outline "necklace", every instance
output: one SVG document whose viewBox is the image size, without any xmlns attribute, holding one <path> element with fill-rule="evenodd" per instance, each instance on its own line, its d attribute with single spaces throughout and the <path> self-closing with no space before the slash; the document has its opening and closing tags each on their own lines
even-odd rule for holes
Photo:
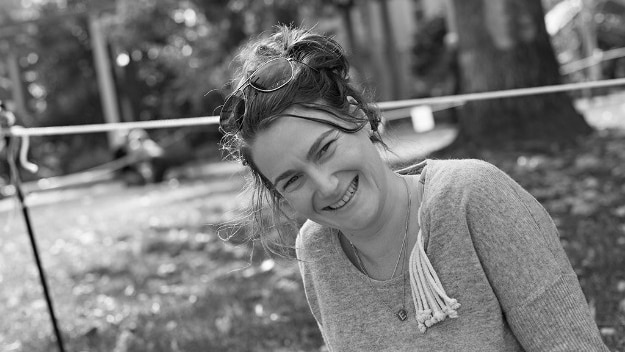
<svg viewBox="0 0 625 352">
<path fill-rule="evenodd" d="M 395 275 L 399 264 L 403 254 L 402 273 L 402 284 L 403 288 L 402 305 L 400 309 L 394 315 L 401 321 L 405 321 L 408 317 L 405 305 L 405 280 L 406 282 L 405 273 L 405 268 L 406 258 L 405 251 L 411 207 L 411 198 L 409 188 L 406 180 L 402 178 L 405 186 L 408 200 L 405 224 L 405 229 L 401 247 L 398 255 L 394 269 L 389 280 L 396 276 Z M 361 259 L 357 249 L 350 240 L 346 237 L 351 246 L 357 260 L 360 269 L 367 277 L 370 285 L 377 293 L 377 289 L 373 284 L 372 279 L 365 268 L 364 264 Z M 385 303 L 390 307 L 392 306 L 386 302 Z"/>
</svg>

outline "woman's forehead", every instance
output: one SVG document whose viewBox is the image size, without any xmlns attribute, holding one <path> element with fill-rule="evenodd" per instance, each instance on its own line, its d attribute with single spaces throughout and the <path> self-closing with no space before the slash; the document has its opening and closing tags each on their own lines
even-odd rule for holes
<svg viewBox="0 0 625 352">
<path fill-rule="evenodd" d="M 252 145 L 252 150 L 258 150 L 283 147 L 287 144 L 290 149 L 296 149 L 306 147 L 306 144 L 315 139 L 317 135 L 320 135 L 329 130 L 337 130 L 332 125 L 316 121 L 309 120 L 308 118 L 312 118 L 320 120 L 329 120 L 334 117 L 326 117 L 319 114 L 302 114 L 295 112 L 289 114 L 285 113 L 281 114 L 265 129 L 259 132 Z"/>
<path fill-rule="evenodd" d="M 334 126 L 336 128 L 343 129 L 349 129 L 354 128 L 355 119 L 339 109 L 335 108 L 323 103 L 313 102 L 315 103 L 297 103 L 290 106 L 281 112 L 266 119 L 269 127 L 276 121 L 286 117 L 289 118 L 294 118 L 302 120 L 307 120 L 318 124 Z"/>
<path fill-rule="evenodd" d="M 253 161 L 263 175 L 271 181 L 275 175 L 281 172 L 292 163 L 306 160 L 308 154 L 318 140 L 336 129 L 330 125 L 297 117 L 289 116 L 282 116 L 272 123 L 270 127 L 260 132 L 259 133 L 250 147 Z"/>
</svg>

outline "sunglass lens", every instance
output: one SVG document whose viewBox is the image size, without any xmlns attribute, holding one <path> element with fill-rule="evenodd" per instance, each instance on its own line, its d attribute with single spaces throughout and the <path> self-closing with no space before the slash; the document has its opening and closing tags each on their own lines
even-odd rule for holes
<svg viewBox="0 0 625 352">
<path fill-rule="evenodd" d="M 280 58 L 268 62 L 253 73 L 248 83 L 257 90 L 267 92 L 276 90 L 284 86 L 291 80 L 293 73 L 291 64 L 287 59 Z"/>
<path fill-rule="evenodd" d="M 245 112 L 245 103 L 244 99 L 236 95 L 232 95 L 227 98 L 224 104 L 220 113 L 220 128 L 226 132 L 238 131 L 241 127 L 242 121 L 243 116 Z"/>
</svg>

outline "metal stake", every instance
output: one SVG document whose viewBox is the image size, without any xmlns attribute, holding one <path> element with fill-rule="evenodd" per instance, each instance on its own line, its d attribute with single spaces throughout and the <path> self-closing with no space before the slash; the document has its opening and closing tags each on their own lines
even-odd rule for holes
<svg viewBox="0 0 625 352">
<path fill-rule="evenodd" d="M 28 209 L 24 200 L 24 195 L 21 188 L 21 183 L 19 175 L 19 171 L 16 164 L 19 150 L 18 146 L 19 142 L 19 138 L 13 136 L 9 136 L 9 148 L 7 157 L 11 172 L 12 179 L 20 205 L 29 237 L 35 260 L 39 274 L 41 284 L 46 301 L 53 329 L 57 342 L 58 347 L 60 352 L 65 352 L 62 336 L 58 326 L 51 296 L 49 292 L 46 278 L 41 259 L 38 250 L 33 229 L 31 223 Z"/>
</svg>

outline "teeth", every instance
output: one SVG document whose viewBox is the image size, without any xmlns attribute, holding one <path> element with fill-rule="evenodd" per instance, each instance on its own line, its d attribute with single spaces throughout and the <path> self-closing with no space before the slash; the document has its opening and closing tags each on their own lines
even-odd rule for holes
<svg viewBox="0 0 625 352">
<path fill-rule="evenodd" d="M 350 185 L 345 193 L 341 199 L 337 202 L 327 207 L 333 210 L 336 210 L 342 207 L 350 201 L 354 194 L 357 188 L 358 179 L 356 178 Z"/>
</svg>

